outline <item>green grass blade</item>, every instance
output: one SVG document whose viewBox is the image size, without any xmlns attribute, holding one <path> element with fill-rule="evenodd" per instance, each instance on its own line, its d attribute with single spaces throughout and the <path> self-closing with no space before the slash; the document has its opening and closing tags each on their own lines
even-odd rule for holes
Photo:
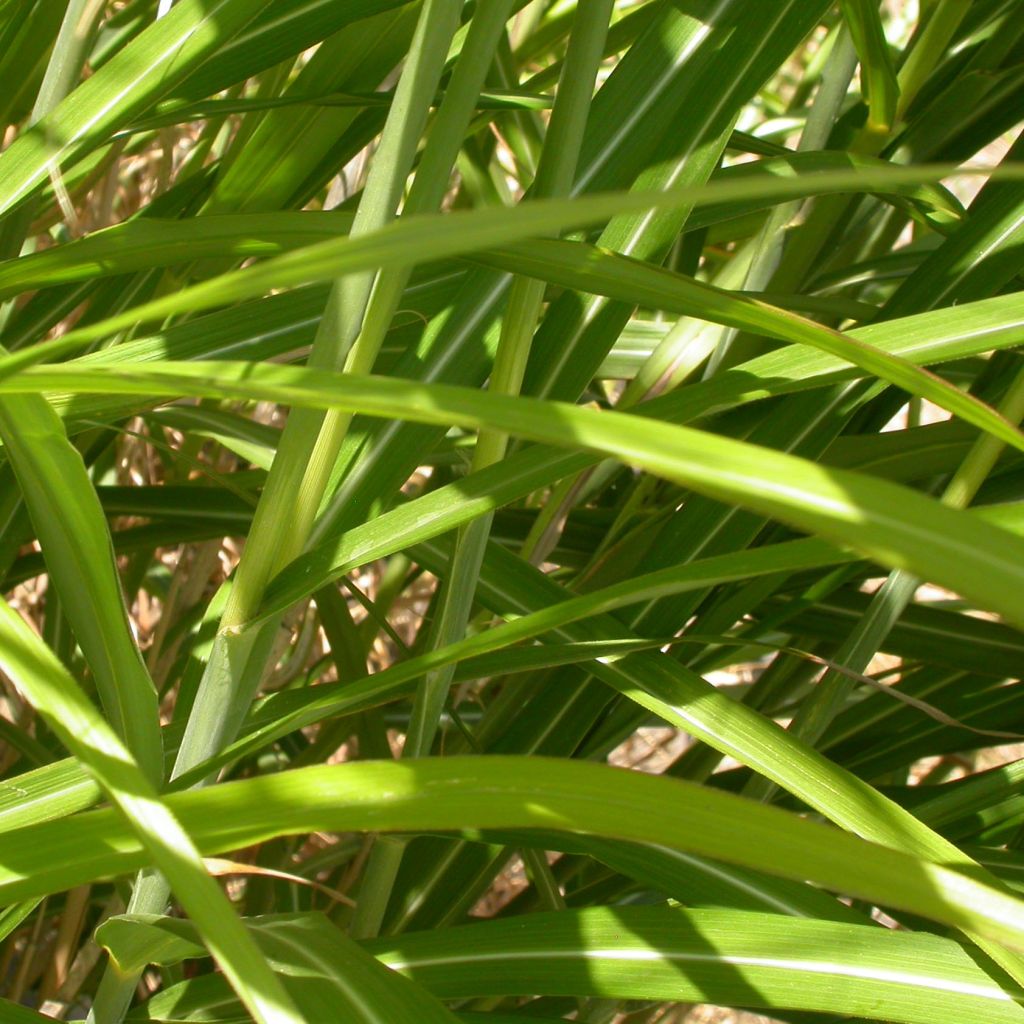
<svg viewBox="0 0 1024 1024">
<path fill-rule="evenodd" d="M 67 615 L 94 677 L 105 713 L 154 786 L 160 784 L 163 774 L 157 695 L 130 629 L 107 524 L 79 452 L 69 442 L 60 421 L 48 404 L 38 396 L 9 397 L 0 401 L 0 430 L 54 583 L 62 595 Z"/>
<path fill-rule="evenodd" d="M 617 214 L 727 201 L 755 195 L 783 201 L 802 195 L 806 188 L 796 178 L 781 178 L 768 181 L 735 181 L 656 192 L 621 193 L 573 199 L 539 200 L 509 209 L 489 209 L 410 217 L 361 237 L 348 237 L 321 242 L 239 271 L 231 272 L 136 307 L 131 311 L 75 331 L 47 350 L 50 356 L 69 351 L 143 321 L 211 308 L 261 295 L 273 289 L 336 279 L 340 275 L 455 256 L 601 221 Z M 933 165 L 926 167 L 867 167 L 852 171 L 828 171 L 815 176 L 817 189 L 822 193 L 868 190 L 896 184 L 935 181 L 954 173 L 972 173 L 966 168 Z M 22 356 L 0 363 L 0 373 L 20 364 Z M 1013 177 L 1018 171 L 1006 168 L 1003 175 Z"/>
<path fill-rule="evenodd" d="M 131 755 L 53 655 L 38 640 L 5 601 L 0 606 L 0 654 L 4 671 L 13 678 L 61 739 L 65 746 L 87 767 L 170 882 L 181 902 L 197 923 L 209 948 L 217 957 L 236 991 L 260 1024 L 303 1023 L 223 895 L 206 871 L 188 833 L 164 804 Z"/>
<path fill-rule="evenodd" d="M 939 378 L 847 334 L 824 328 L 810 321 L 761 302 L 677 274 L 574 243 L 537 241 L 479 255 L 478 262 L 504 269 L 513 266 L 552 283 L 616 297 L 629 296 L 652 308 L 699 318 L 818 348 L 860 366 L 867 372 L 902 387 L 910 393 L 932 401 L 1024 451 L 1024 437 L 1016 427 L 987 406 Z"/>
<path fill-rule="evenodd" d="M 403 763 L 377 762 L 310 768 L 173 795 L 165 803 L 206 855 L 284 834 L 372 829 L 403 831 L 534 827 L 565 829 L 690 851 L 797 880 L 805 880 L 975 931 L 1014 948 L 1024 947 L 1024 903 L 964 874 L 744 799 L 687 783 L 565 759 L 491 757 L 418 759 Z M 13 902 L 54 885 L 67 885 L 140 866 L 147 860 L 139 842 L 111 812 L 100 811 L 7 834 L 5 863 L 0 869 L 0 898 Z M 27 878 L 19 867 L 34 861 L 37 869 Z M 737 828 L 749 839 L 745 844 L 735 844 Z M 662 813 L 669 804 L 679 811 L 669 818 Z"/>
<path fill-rule="evenodd" d="M 190 72 L 270 5 L 262 0 L 180 0 L 167 15 L 151 25 L 6 150 L 0 157 L 0 215 L 15 207 L 46 181 L 48 174 L 77 157 L 166 94 Z"/>
<path fill-rule="evenodd" d="M 950 1011 L 967 1024 L 1024 1021 L 1024 1010 L 952 941 L 931 935 L 889 932 L 877 927 L 788 919 L 764 913 L 655 907 L 619 907 L 541 914 L 430 933 L 418 933 L 364 944 L 382 963 L 446 998 L 539 994 L 675 1001 L 708 1001 L 716 1004 L 855 1014 L 872 1019 L 928 1024 Z M 174 919 L 120 917 L 103 924 L 98 937 L 120 956 L 168 964 L 203 954 L 192 929 Z M 299 965 L 279 949 L 282 938 L 333 944 L 333 960 L 353 957 L 340 934 L 318 915 L 277 915 L 252 922 L 251 927 L 265 949 L 274 948 L 284 965 Z M 330 980 L 310 958 L 311 978 Z"/>
<path fill-rule="evenodd" d="M 462 928 L 377 941 L 368 945 L 384 962 L 445 997 L 536 993 L 642 999 L 641 992 L 656 990 L 654 998 L 756 1008 L 801 1010 L 928 1024 L 953 1012 L 958 1021 L 1024 1021 L 1024 1007 L 982 970 L 958 944 L 936 936 L 890 932 L 876 927 L 830 923 L 735 911 L 621 907 L 536 915 Z"/>
<path fill-rule="evenodd" d="M 653 433 L 644 418 L 506 396 L 484 395 L 464 389 L 375 378 L 353 379 L 305 369 L 210 362 L 206 364 L 154 364 L 89 373 L 36 367 L 0 383 L 0 390 L 10 392 L 42 389 L 254 398 L 326 408 L 335 407 L 429 423 L 495 427 L 532 440 L 578 446 L 609 455 L 720 500 L 735 503 L 850 547 L 888 567 L 907 569 L 950 588 L 1015 623 L 1024 622 L 1015 595 L 1024 581 L 1024 545 L 1016 538 L 906 488 L 839 470 L 828 470 L 807 461 L 721 437 L 666 424 Z"/>
<path fill-rule="evenodd" d="M 414 1020 L 430 1024 L 454 1024 L 456 1019 L 432 994 L 384 967 L 324 917 L 317 915 L 267 916 L 245 922 L 254 940 L 283 979 L 293 977 L 300 983 L 292 989 L 294 999 L 310 1020 L 323 1020 L 327 1014 L 362 1024 L 390 1024 L 395 1021 Z M 195 931 L 187 922 L 151 915 L 133 915 L 111 918 L 97 930 L 97 941 L 107 947 L 126 973 L 137 973 L 148 964 L 171 965 L 206 955 Z"/>
</svg>

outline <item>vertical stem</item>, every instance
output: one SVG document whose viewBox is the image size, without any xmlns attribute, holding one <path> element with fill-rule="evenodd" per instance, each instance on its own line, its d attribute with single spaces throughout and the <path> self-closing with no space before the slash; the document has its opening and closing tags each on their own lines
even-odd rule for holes
<svg viewBox="0 0 1024 1024">
<path fill-rule="evenodd" d="M 72 89 L 81 75 L 95 28 L 105 5 L 104 0 L 70 0 L 48 64 L 33 107 L 30 123 L 35 123 L 57 106 Z"/>
<path fill-rule="evenodd" d="M 798 152 L 824 149 L 836 120 L 840 113 L 857 65 L 857 56 L 850 33 L 843 24 L 839 29 L 830 59 L 823 73 L 820 85 L 812 103 L 797 148 Z M 744 290 L 755 291 L 765 290 L 778 270 L 786 242 L 786 228 L 802 206 L 796 202 L 776 206 L 768 216 L 754 243 L 754 251 L 742 286 Z M 734 365 L 751 357 L 763 346 L 763 341 L 747 339 L 748 345 L 736 330 L 725 330 L 711 357 L 708 369 L 709 376 L 726 365 Z"/>
<path fill-rule="evenodd" d="M 911 44 L 908 56 L 896 75 L 900 92 L 895 121 L 900 121 L 942 57 L 956 30 L 970 8 L 972 0 L 940 0 Z"/>
<path fill-rule="evenodd" d="M 536 198 L 566 195 L 571 187 L 614 0 L 595 0 L 577 14 L 532 192 Z M 430 643 L 434 650 L 454 642 L 464 634 L 493 517 L 484 515 L 459 531 L 451 569 Z M 517 277 L 511 290 L 491 379 L 491 391 L 508 394 L 519 393 L 533 334 L 542 307 L 544 284 Z M 378 933 L 403 853 L 399 846 L 376 847 L 370 858 L 352 927 L 352 934 L 363 939 Z M 416 691 L 402 757 L 420 757 L 430 753 L 455 667 L 449 666 L 428 673 Z M 507 447 L 507 435 L 494 431 L 480 431 L 473 460 L 474 471 L 501 460 Z"/>
<path fill-rule="evenodd" d="M 238 628 L 254 611 L 271 576 L 303 549 L 324 494 L 332 464 L 331 445 L 345 429 L 347 417 L 296 408 L 290 415 L 257 510 L 210 656 L 189 716 L 173 770 L 175 778 L 208 758 L 234 737 L 255 692 L 272 645 L 276 620 L 248 632 Z M 364 194 L 351 231 L 355 235 L 377 230 L 395 215 L 459 20 L 462 0 L 427 0 L 421 13 Z M 340 279 L 333 287 L 310 355 L 309 366 L 340 370 L 361 355 L 353 346 L 374 285 L 373 272 Z M 90 1021 L 107 1023 L 122 1020 L 139 976 L 123 976 L 109 964 L 97 997 L 104 1016 L 91 1015 Z M 160 913 L 170 893 L 162 876 L 143 872 L 133 892 L 130 910 L 137 913 Z"/>
<path fill-rule="evenodd" d="M 105 6 L 103 0 L 69 0 L 67 8 L 29 118 L 29 124 L 34 125 L 56 107 L 72 89 L 81 75 L 99 17 Z M 0 231 L 0 259 L 16 258 L 22 249 L 36 209 L 36 202 L 30 201 L 25 203 L 6 218 Z"/>
<path fill-rule="evenodd" d="M 614 2 L 610 0 L 597 0 L 577 13 L 532 193 L 535 198 L 546 198 L 569 194 Z M 515 395 L 520 391 L 534 331 L 541 311 L 545 287 L 542 282 L 518 277 L 512 286 L 503 322 L 489 389 L 494 393 Z M 483 515 L 459 531 L 458 540 L 434 639 L 435 648 L 454 642 L 463 635 L 473 600 L 475 586 L 493 517 Z M 452 666 L 428 674 L 416 692 L 404 754 L 415 757 L 430 753 L 453 672 Z M 507 449 L 508 436 L 498 431 L 480 430 L 471 468 L 475 472 L 501 461 Z"/>
<path fill-rule="evenodd" d="M 493 0 L 477 8 L 433 124 L 404 207 L 405 215 L 436 211 L 442 203 L 455 164 L 503 29 L 514 5 L 514 0 Z M 355 373 L 368 373 L 390 327 L 409 276 L 409 268 L 383 270 L 377 278 L 348 370 Z M 310 543 L 314 544 L 330 534 L 342 510 L 343 497 L 339 496 L 325 505 L 310 535 Z M 334 494 L 337 474 L 336 466 L 326 492 Z M 340 448 L 340 437 L 335 448 Z"/>
<path fill-rule="evenodd" d="M 235 735 L 261 676 L 275 622 L 247 632 L 239 628 L 256 611 L 270 577 L 302 551 L 326 490 L 336 450 L 350 417 L 346 414 L 294 408 L 291 413 L 255 516 L 214 646 L 174 766 L 178 776 L 212 755 Z M 395 214 L 462 9 L 458 0 L 429 0 L 422 12 L 352 231 L 353 237 L 379 229 Z M 309 358 L 310 367 L 349 370 L 366 355 L 356 343 L 360 324 L 374 285 L 373 272 L 342 277 L 333 288 Z"/>
</svg>

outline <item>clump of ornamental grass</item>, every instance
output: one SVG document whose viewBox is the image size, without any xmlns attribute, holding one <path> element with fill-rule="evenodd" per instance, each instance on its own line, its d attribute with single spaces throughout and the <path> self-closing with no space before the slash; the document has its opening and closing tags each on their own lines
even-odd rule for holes
<svg viewBox="0 0 1024 1024">
<path fill-rule="evenodd" d="M 0 0 L 0 574 L 0 1020 L 7 1021 L 498 1024 L 860 1020 L 1010 1024 L 1024 1020 L 1024 704 L 1018 691 L 1024 628 L 1024 324 L 1023 23 L 1016 0 L 416 0 Z"/>
</svg>

